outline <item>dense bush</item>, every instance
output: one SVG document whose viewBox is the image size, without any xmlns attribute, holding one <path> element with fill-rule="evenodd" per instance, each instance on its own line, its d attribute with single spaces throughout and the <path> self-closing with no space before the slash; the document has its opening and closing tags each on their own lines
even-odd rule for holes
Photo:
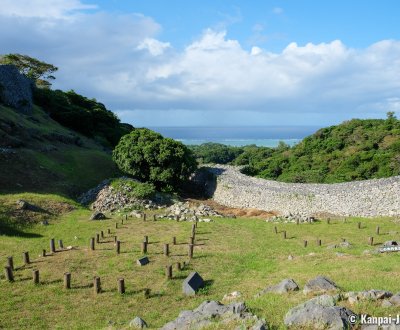
<svg viewBox="0 0 400 330">
<path fill-rule="evenodd" d="M 60 90 L 40 89 L 35 89 L 34 96 L 34 102 L 48 112 L 51 118 L 57 121 L 62 125 L 74 130 L 87 136 L 96 138 L 99 141 L 108 146 L 114 147 L 122 136 L 130 132 L 134 128 L 128 124 L 121 124 L 117 116 L 112 112 L 106 109 L 104 105 L 93 99 L 89 99 L 72 91 L 64 92 Z"/>
<path fill-rule="evenodd" d="M 129 134 L 123 136 L 113 152 L 113 158 L 119 169 L 128 174 L 141 181 L 154 184 L 158 190 L 169 191 L 173 191 L 179 188 L 182 183 L 194 172 L 197 166 L 195 159 L 191 151 L 182 143 L 169 138 L 164 138 L 159 134 L 148 129 L 135 129 Z"/>
<path fill-rule="evenodd" d="M 193 151 L 195 155 L 197 160 L 201 163 L 211 163 L 226 164 L 232 161 L 244 151 L 241 148 L 224 145 L 219 143 L 214 143 L 210 142 L 199 145 L 190 146 L 189 148 Z"/>
<path fill-rule="evenodd" d="M 140 199 L 147 199 L 153 197 L 156 192 L 154 185 L 149 183 L 144 183 L 132 180 L 120 179 L 116 179 L 111 182 L 111 186 L 117 191 L 123 192 L 127 195 Z"/>
</svg>

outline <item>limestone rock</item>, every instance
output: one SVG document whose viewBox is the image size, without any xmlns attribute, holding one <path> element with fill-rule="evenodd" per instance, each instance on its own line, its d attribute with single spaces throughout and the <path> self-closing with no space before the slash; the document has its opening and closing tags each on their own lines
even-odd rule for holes
<svg viewBox="0 0 400 330">
<path fill-rule="evenodd" d="M 91 215 L 90 220 L 102 220 L 106 219 L 106 217 L 103 213 L 99 212 L 95 211 L 97 212 L 95 212 Z"/>
<path fill-rule="evenodd" d="M 396 306 L 400 306 L 400 293 L 398 293 L 394 295 L 390 298 L 389 302 L 390 300 L 390 303 Z"/>
<path fill-rule="evenodd" d="M 296 291 L 300 290 L 296 282 L 292 279 L 284 279 L 284 280 L 279 283 L 279 284 L 267 287 L 256 295 L 258 297 L 265 294 L 269 292 L 275 293 L 282 294 L 292 291 Z"/>
<path fill-rule="evenodd" d="M 308 282 L 304 287 L 303 292 L 304 294 L 313 293 L 322 293 L 332 291 L 336 291 L 340 289 L 337 286 L 333 281 L 326 277 L 322 276 L 317 276 L 317 277 L 309 281 Z"/>
<path fill-rule="evenodd" d="M 131 327 L 139 329 L 147 328 L 148 327 L 146 322 L 141 318 L 140 317 L 136 317 L 129 323 L 129 327 Z"/>
</svg>

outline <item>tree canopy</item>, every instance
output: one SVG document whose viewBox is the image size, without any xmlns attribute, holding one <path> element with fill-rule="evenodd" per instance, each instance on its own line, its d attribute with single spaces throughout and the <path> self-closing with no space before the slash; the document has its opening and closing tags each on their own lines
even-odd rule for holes
<svg viewBox="0 0 400 330">
<path fill-rule="evenodd" d="M 55 78 L 52 74 L 59 69 L 53 65 L 39 60 L 26 55 L 16 54 L 7 54 L 0 56 L 0 64 L 8 64 L 16 66 L 20 72 L 28 77 L 34 81 L 38 87 L 47 88 L 51 86 L 50 80 L 54 80 Z"/>
<path fill-rule="evenodd" d="M 188 179 L 191 173 L 195 171 L 197 165 L 191 151 L 182 143 L 169 138 L 164 138 L 162 135 L 148 129 L 143 128 L 139 129 L 135 129 L 129 134 L 123 136 L 113 152 L 113 159 L 121 171 L 126 173 L 143 182 L 153 183 L 158 190 L 167 191 L 174 191 L 178 189 L 182 183 Z"/>
</svg>

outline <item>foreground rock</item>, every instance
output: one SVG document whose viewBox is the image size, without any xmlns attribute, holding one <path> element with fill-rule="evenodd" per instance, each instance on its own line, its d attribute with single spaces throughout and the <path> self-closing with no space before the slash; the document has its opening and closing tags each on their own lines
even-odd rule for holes
<svg viewBox="0 0 400 330">
<path fill-rule="evenodd" d="M 351 328 L 351 324 L 349 321 L 350 316 L 357 316 L 352 311 L 344 307 L 336 306 L 336 303 L 339 297 L 337 296 L 321 295 L 295 307 L 288 312 L 285 317 L 284 322 L 287 327 L 310 329 L 321 329 L 338 330 Z"/>
<path fill-rule="evenodd" d="M 339 289 L 338 287 L 333 281 L 326 277 L 322 276 L 317 276 L 316 278 L 312 279 L 309 281 L 307 283 L 304 287 L 303 292 L 305 294 L 314 293 L 312 294 L 323 293 L 333 291 L 338 291 Z"/>
<path fill-rule="evenodd" d="M 270 292 L 275 293 L 282 294 L 287 293 L 293 291 L 298 291 L 299 287 L 296 282 L 292 279 L 285 279 L 276 285 L 268 287 L 263 290 L 256 295 L 258 297 Z"/>
<path fill-rule="evenodd" d="M 221 324 L 227 324 L 231 322 L 253 322 L 254 324 L 252 329 L 256 330 L 269 329 L 265 322 L 252 314 L 246 311 L 246 307 L 243 302 L 228 304 L 230 305 L 224 305 L 216 301 L 205 301 L 198 307 L 192 311 L 188 310 L 182 311 L 176 319 L 164 325 L 160 330 L 195 330 L 202 329 L 218 322 Z"/>
<path fill-rule="evenodd" d="M 147 328 L 147 324 L 144 320 L 139 317 L 135 317 L 129 324 L 129 326 L 133 328 L 140 329 Z"/>
</svg>

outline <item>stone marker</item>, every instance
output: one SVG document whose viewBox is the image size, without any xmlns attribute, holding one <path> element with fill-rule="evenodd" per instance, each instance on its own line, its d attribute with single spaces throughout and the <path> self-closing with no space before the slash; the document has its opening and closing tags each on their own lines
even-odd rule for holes
<svg viewBox="0 0 400 330">
<path fill-rule="evenodd" d="M 204 282 L 201 276 L 196 272 L 191 272 L 188 276 L 183 282 L 182 286 L 182 290 L 185 295 L 195 295 L 198 290 L 203 287 L 204 287 Z"/>
<path fill-rule="evenodd" d="M 140 266 L 143 266 L 148 264 L 149 262 L 149 261 L 148 257 L 143 257 L 139 259 L 138 259 L 136 263 Z"/>
</svg>

